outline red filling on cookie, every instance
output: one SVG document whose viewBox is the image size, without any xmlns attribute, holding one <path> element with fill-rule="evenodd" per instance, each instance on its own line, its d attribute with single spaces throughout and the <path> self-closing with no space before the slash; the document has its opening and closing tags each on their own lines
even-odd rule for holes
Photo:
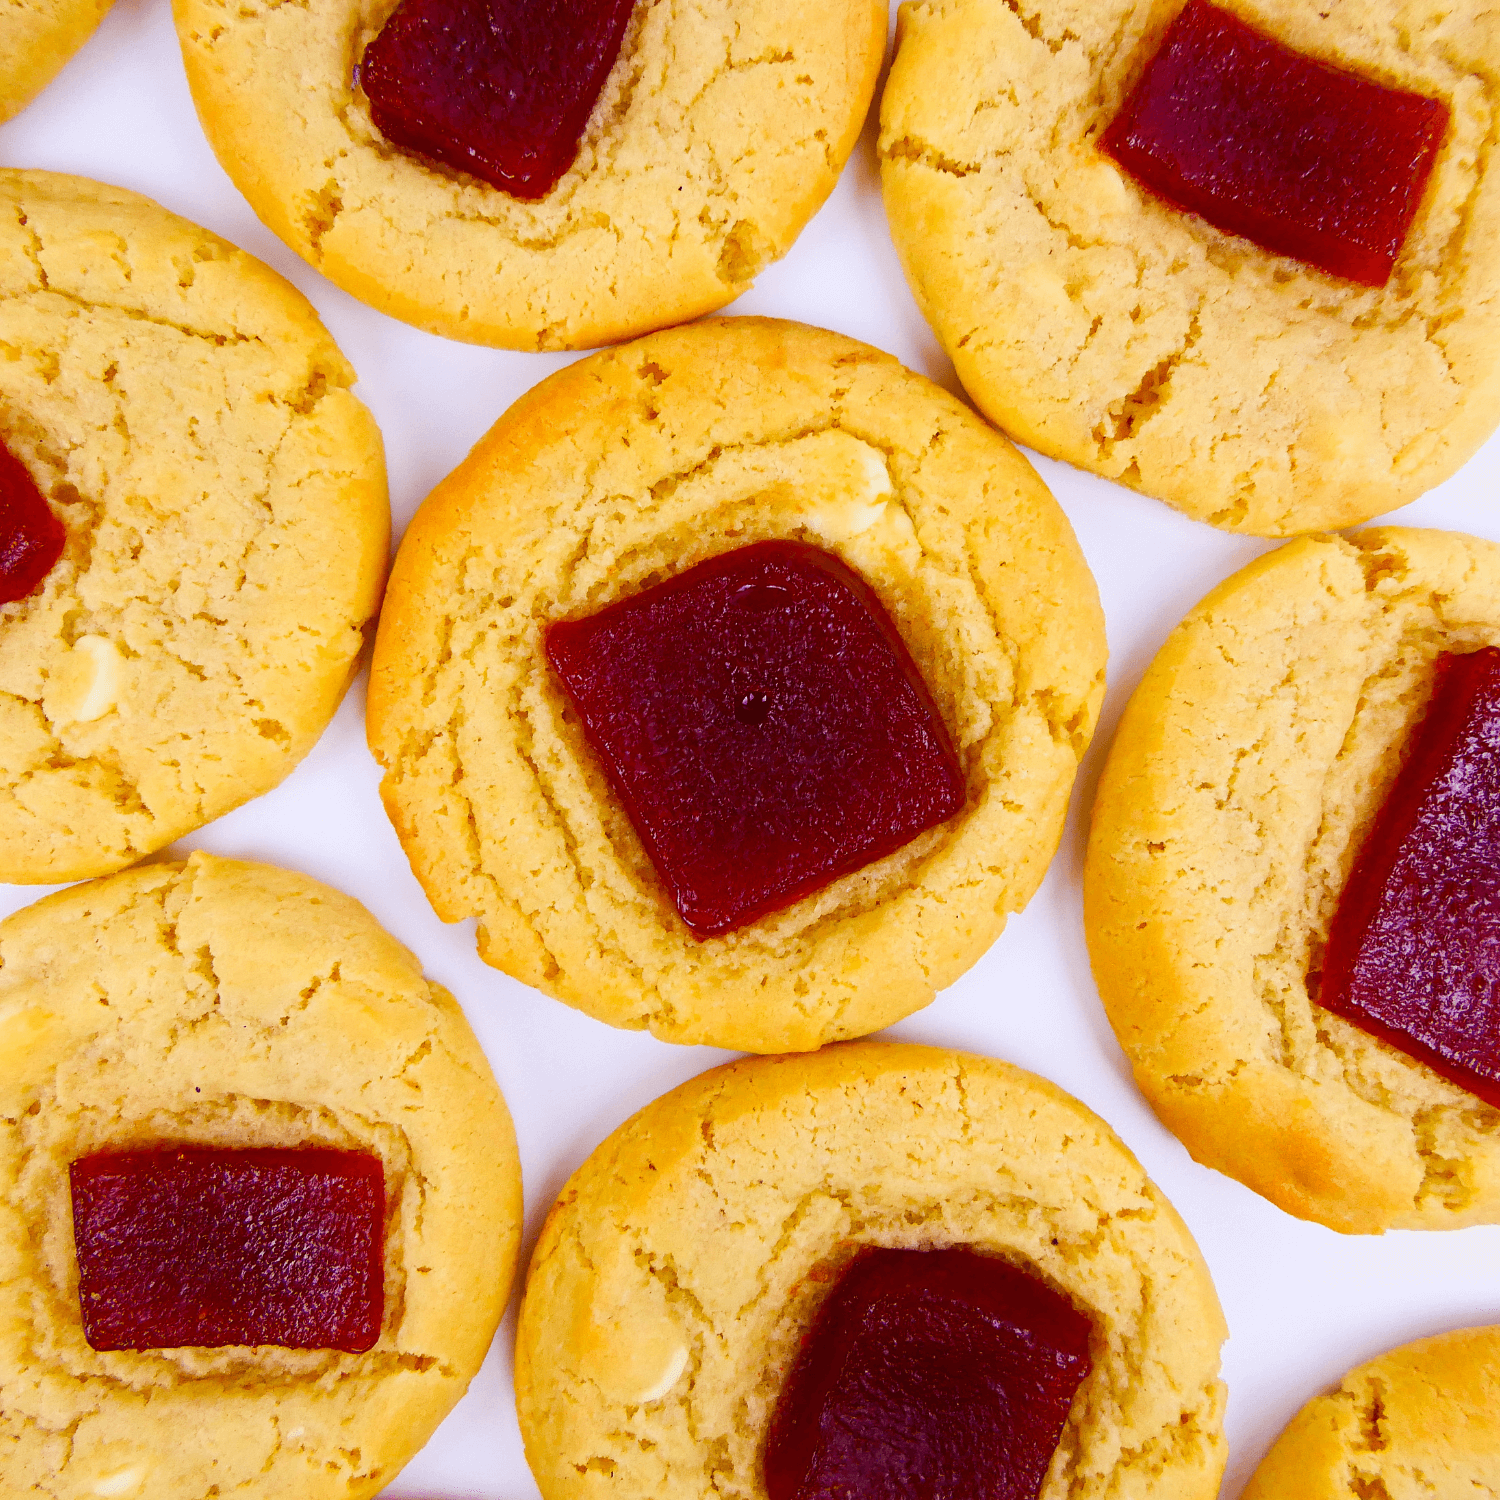
<svg viewBox="0 0 1500 1500">
<path fill-rule="evenodd" d="M 1089 1320 L 1036 1277 L 998 1259 L 953 1247 L 937 1251 L 868 1250 L 854 1260 L 822 1305 L 783 1389 L 768 1432 L 763 1471 L 770 1500 L 1036 1500 L 1079 1385 L 1091 1369 Z"/>
<path fill-rule="evenodd" d="M 0 606 L 23 598 L 35 592 L 60 557 L 66 540 L 65 526 L 53 513 L 27 468 L 0 442 Z"/>
<path fill-rule="evenodd" d="M 584 128 L 618 53 L 635 0 L 403 0 L 364 54 L 359 77 L 377 127 L 392 143 L 479 178 L 517 197 L 534 200 L 547 194 L 574 160 Z"/>
<path fill-rule="evenodd" d="M 381 1160 L 373 1155 L 323 1149 L 219 1149 L 187 1147 L 98 1154 L 74 1161 L 69 1169 L 84 1338 L 96 1350 L 257 1345 L 366 1351 L 378 1340 L 383 1312 L 384 1177 Z"/>
<path fill-rule="evenodd" d="M 1317 998 L 1320 1004 L 1416 1058 L 1496 1108 L 1500 1108 L 1500 650 L 1488 648 L 1468 654 L 1440 656 L 1431 704 L 1413 733 L 1405 761 L 1372 827 L 1343 891 L 1331 926 Z"/>
<path fill-rule="evenodd" d="M 869 586 L 837 558 L 802 542 L 757 543 L 711 560 L 586 618 L 552 625 L 546 632 L 546 652 L 582 722 L 584 732 L 686 924 L 699 937 L 720 934 L 781 908 L 896 849 L 961 809 L 965 786 L 951 745 L 909 652 Z"/>
<path fill-rule="evenodd" d="M 1386 284 L 1416 211 L 1447 125 L 1449 110 L 1438 100 L 1376 83 L 1299 54 L 1204 0 L 1189 0 L 1101 141 L 1103 148 L 1149 190 L 1227 232 L 1244 236 L 1272 253 L 1292 256 L 1341 277 L 1375 287 Z"/>
</svg>

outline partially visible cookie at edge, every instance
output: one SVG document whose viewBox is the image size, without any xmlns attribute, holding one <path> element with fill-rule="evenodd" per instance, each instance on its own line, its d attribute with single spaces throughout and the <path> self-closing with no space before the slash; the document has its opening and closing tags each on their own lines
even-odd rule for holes
<svg viewBox="0 0 1500 1500">
<path fill-rule="evenodd" d="M 1500 1222 L 1500 1113 L 1429 1067 L 1317 1004 L 1314 976 L 1350 868 L 1402 763 L 1408 734 L 1426 708 L 1438 655 L 1500 645 L 1500 546 L 1459 533 L 1378 527 L 1349 537 L 1303 538 L 1263 557 L 1213 590 L 1168 637 L 1125 711 L 1099 785 L 1084 876 L 1084 916 L 1095 976 L 1112 1024 L 1152 1107 L 1198 1161 L 1232 1175 L 1289 1212 L 1349 1233 Z"/>
<path fill-rule="evenodd" d="M 125 190 L 47 172 L 0 172 L 0 340 L 13 357 L 0 361 L 0 436 L 67 531 L 65 549 L 36 592 L 0 609 L 0 879 L 50 883 L 118 870 L 278 783 L 316 742 L 351 679 L 378 602 L 390 530 L 381 439 L 371 415 L 349 389 L 356 376 L 304 298 L 269 268 L 210 233 Z"/>
<path fill-rule="evenodd" d="M 760 1457 L 771 1410 L 824 1290 L 863 1246 L 920 1250 L 962 1245 L 1005 1259 L 1059 1291 L 1092 1321 L 1092 1371 L 1079 1388 L 1041 1493 L 1043 1500 L 1211 1500 L 1226 1460 L 1218 1350 L 1226 1330 L 1208 1270 L 1181 1219 L 1103 1120 L 1049 1082 L 1000 1061 L 934 1048 L 863 1041 L 795 1057 L 746 1059 L 701 1075 L 644 1108 L 604 1141 L 570 1179 L 543 1227 L 528 1272 L 517 1335 L 516 1400 L 528 1459 L 545 1500 L 688 1500 L 712 1491 L 739 1500 L 765 1500 Z"/>
<path fill-rule="evenodd" d="M 1192 516 L 1231 530 L 1273 536 L 1348 526 L 1406 503 L 1457 470 L 1500 420 L 1500 177 L 1493 164 L 1500 17 L 1478 2 L 1411 7 L 1385 0 L 1317 7 L 1302 0 L 1251 0 L 1233 12 L 1292 48 L 1380 83 L 1437 97 L 1452 110 L 1448 134 L 1390 284 L 1378 290 L 1342 280 L 1218 230 L 1154 197 L 1106 157 L 1097 144 L 1179 8 L 1175 0 L 1048 0 L 1026 9 L 997 0 L 939 0 L 902 6 L 896 56 L 882 102 L 881 172 L 890 226 L 914 293 L 977 405 L 1018 441 L 1165 500 Z"/>
<path fill-rule="evenodd" d="M 570 366 L 524 396 L 424 503 L 402 543 L 377 639 L 368 710 L 369 743 L 385 769 L 381 793 L 417 875 L 443 920 L 478 917 L 480 954 L 515 977 L 615 1025 L 650 1028 L 661 1038 L 776 1052 L 870 1032 L 925 1004 L 981 955 L 1035 890 L 1058 843 L 1073 777 L 1098 713 L 1106 648 L 1095 586 L 1065 517 L 1023 457 L 960 403 L 881 352 L 831 333 L 766 320 L 734 318 L 661 334 Z M 701 942 L 683 924 L 593 758 L 542 649 L 548 622 L 586 614 L 705 560 L 757 541 L 788 538 L 813 542 L 850 564 L 874 590 L 915 661 L 955 747 L 968 793 L 964 810 L 891 854 L 748 926 Z"/>
<path fill-rule="evenodd" d="M 1243 1500 L 1343 1500 L 1350 1495 L 1389 1496 L 1391 1500 L 1420 1496 L 1435 1500 L 1498 1500 L 1500 1486 L 1500 1328 L 1480 1326 L 1428 1337 L 1386 1352 L 1350 1371 L 1334 1391 L 1314 1398 L 1300 1410 L 1264 1458 L 1244 1492 Z"/>
<path fill-rule="evenodd" d="M 517 349 L 579 348 L 611 343 L 711 312 L 738 296 L 764 267 L 781 256 L 832 189 L 865 119 L 884 52 L 888 12 L 874 0 L 841 0 L 811 8 L 790 0 L 710 0 L 691 6 L 639 0 L 570 169 L 540 200 L 526 201 L 465 173 L 395 147 L 378 131 L 355 73 L 367 47 L 395 10 L 394 0 L 314 0 L 297 6 L 246 6 L 219 0 L 176 0 L 175 13 L 188 77 L 203 126 L 222 164 L 268 226 L 329 279 L 382 312 L 447 337 Z M 266 129 L 266 120 L 295 122 L 295 130 Z"/>
<path fill-rule="evenodd" d="M 248 1493 L 270 1500 L 359 1500 L 384 1488 L 459 1398 L 482 1363 L 506 1300 L 522 1226 L 519 1166 L 508 1114 L 487 1062 L 456 1002 L 354 900 L 293 872 L 197 854 L 184 863 L 156 862 L 51 896 L 0 923 L 0 1177 L 0 1276 L 8 1311 L 0 1337 L 0 1489 L 67 1500 Z M 377 1344 L 364 1354 L 270 1346 L 96 1351 L 84 1340 L 68 1164 L 91 1153 L 148 1149 L 165 1144 L 237 1149 L 313 1147 L 378 1155 L 386 1186 L 383 1319 Z"/>
<path fill-rule="evenodd" d="M 6 60 L 0 80 L 0 123 L 14 116 L 37 95 L 93 33 L 114 0 L 9 0 L 0 11 L 0 56 Z"/>
</svg>

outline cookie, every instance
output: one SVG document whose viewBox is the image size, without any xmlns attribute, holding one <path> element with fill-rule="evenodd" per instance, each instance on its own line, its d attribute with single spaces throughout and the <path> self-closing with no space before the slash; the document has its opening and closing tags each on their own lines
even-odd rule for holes
<svg viewBox="0 0 1500 1500">
<path fill-rule="evenodd" d="M 629 1119 L 573 1174 L 544 1226 L 529 1269 L 517 1336 L 516 1399 L 529 1463 L 546 1500 L 602 1494 L 670 1500 L 710 1493 L 761 1500 L 761 1445 L 779 1387 L 830 1281 L 862 1245 L 922 1249 L 961 1244 L 1010 1261 L 1059 1290 L 1093 1321 L 1093 1369 L 1077 1396 L 1042 1497 L 1213 1497 L 1225 1459 L 1218 1360 L 1225 1327 L 1206 1267 L 1181 1220 L 1106 1124 L 1052 1084 L 1001 1062 L 935 1048 L 856 1042 L 806 1056 L 738 1061 L 688 1082 Z"/>
<path fill-rule="evenodd" d="M 1038 885 L 1059 838 L 1072 780 L 1098 713 L 1106 648 L 1095 586 L 1065 518 L 1026 461 L 965 407 L 888 356 L 837 335 L 774 321 L 736 318 L 660 334 L 561 370 L 520 400 L 422 506 L 399 552 L 378 637 L 368 705 L 369 744 L 385 770 L 381 793 L 417 876 L 444 921 L 478 916 L 480 955 L 506 972 L 614 1025 L 649 1028 L 661 1038 L 761 1051 L 800 1050 L 877 1029 L 920 1007 L 977 960 Z M 669 899 L 544 655 L 547 625 L 587 614 L 729 551 L 779 538 L 815 543 L 860 573 L 905 642 L 956 751 L 968 798 L 959 815 L 793 905 L 719 937 L 694 938 Z"/>
<path fill-rule="evenodd" d="M 51 173 L 5 171 L 0 180 L 0 432 L 68 532 L 63 552 L 36 592 L 0 609 L 0 881 L 61 882 L 125 866 L 280 782 L 314 744 L 348 685 L 379 596 L 389 529 L 381 440 L 369 413 L 348 389 L 355 377 L 307 302 L 271 270 L 220 239 L 127 191 Z"/>
<path fill-rule="evenodd" d="M 1144 1094 L 1198 1161 L 1234 1176 L 1287 1211 L 1349 1233 L 1500 1221 L 1500 1113 L 1415 1059 L 1316 1003 L 1316 977 L 1340 893 L 1428 702 L 1438 655 L 1500 644 L 1500 547 L 1461 534 L 1380 527 L 1345 538 L 1303 538 L 1261 558 L 1210 593 L 1168 637 L 1125 712 L 1099 786 L 1084 876 L 1085 922 L 1099 992 Z"/>
<path fill-rule="evenodd" d="M 997 0 L 945 0 L 903 8 L 895 59 L 882 103 L 881 175 L 892 232 L 915 296 L 977 405 L 1016 440 L 1167 501 L 1189 515 L 1227 529 L 1272 537 L 1349 525 L 1404 504 L 1457 470 L 1500 418 L 1500 305 L 1490 291 L 1500 273 L 1500 181 L 1491 164 L 1492 77 L 1500 63 L 1500 20 L 1478 1 L 1410 10 L 1390 0 L 1353 0 L 1329 8 L 1294 0 L 1254 0 L 1234 12 L 1291 48 L 1379 83 L 1437 98 L 1452 112 L 1447 136 L 1390 283 L 1368 288 L 1263 250 L 1151 195 L 1103 154 L 1098 141 L 1157 48 L 1179 5 L 1059 0 L 1023 8 Z"/>
<path fill-rule="evenodd" d="M 11 118 L 35 97 L 94 32 L 113 0 L 10 0 L 0 11 L 0 57 L 5 58 L 3 74 L 0 78 L 0 123 Z"/>
<path fill-rule="evenodd" d="M 1500 1495 L 1500 1435 L 1495 1414 L 1500 1407 L 1500 1327 L 1455 1330 L 1394 1349 L 1352 1370 L 1332 1393 L 1313 1398 L 1293 1419 L 1253 1475 L 1242 1500 L 1341 1500 L 1350 1495 L 1388 1497 L 1395 1500 L 1493 1500 Z"/>
<path fill-rule="evenodd" d="M 447 337 L 517 349 L 581 348 L 617 341 L 718 309 L 743 291 L 766 265 L 783 254 L 831 189 L 862 125 L 874 88 L 886 37 L 886 8 L 869 0 L 806 7 L 791 0 L 713 0 L 690 8 L 640 0 L 571 166 L 545 196 L 531 202 L 390 144 L 375 126 L 354 69 L 395 8 L 390 0 L 317 0 L 291 8 L 177 0 L 176 16 L 188 77 L 205 130 L 223 166 L 269 227 L 332 281 L 382 312 Z M 296 122 L 296 130 L 267 129 L 267 121 Z"/>
<path fill-rule="evenodd" d="M 184 1495 L 241 1489 L 266 1497 L 369 1497 L 385 1486 L 462 1394 L 484 1357 L 506 1300 L 522 1223 L 519 1166 L 508 1114 L 480 1048 L 456 1004 L 355 901 L 297 874 L 196 853 L 185 863 L 155 863 L 50 897 L 0 923 L 0 1051 L 5 1059 L 0 1261 L 10 1314 L 0 1335 L 0 1473 L 5 1491 L 66 1497 Z M 262 1346 L 98 1353 L 83 1339 L 69 1194 L 69 1163 L 90 1153 L 183 1142 L 223 1148 L 326 1147 L 377 1155 L 385 1178 L 384 1318 L 377 1344 L 366 1354 Z"/>
</svg>

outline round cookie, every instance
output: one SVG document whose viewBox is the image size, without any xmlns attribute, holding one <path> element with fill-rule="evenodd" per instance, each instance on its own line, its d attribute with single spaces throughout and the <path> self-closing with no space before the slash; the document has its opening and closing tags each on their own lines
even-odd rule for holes
<svg viewBox="0 0 1500 1500">
<path fill-rule="evenodd" d="M 1308 990 L 1348 871 L 1401 763 L 1407 734 L 1424 711 L 1438 654 L 1500 644 L 1500 546 L 1459 534 L 1380 527 L 1353 536 L 1300 539 L 1256 561 L 1211 592 L 1168 637 L 1125 712 L 1099 786 L 1084 876 L 1085 919 L 1096 981 L 1115 1030 L 1151 1105 L 1198 1161 L 1234 1176 L 1289 1212 L 1349 1233 L 1500 1221 L 1500 1113 L 1432 1070 L 1316 1004 Z"/>
<path fill-rule="evenodd" d="M 5 0 L 0 7 L 0 57 L 5 61 L 0 76 L 0 123 L 13 117 L 44 88 L 94 31 L 114 0 Z"/>
<path fill-rule="evenodd" d="M 960 403 L 882 353 L 839 336 L 786 323 L 737 318 L 664 333 L 570 366 L 525 395 L 423 504 L 398 554 L 377 641 L 368 711 L 370 746 L 385 769 L 381 792 L 417 876 L 444 921 L 478 916 L 480 955 L 512 975 L 617 1026 L 648 1027 L 660 1038 L 760 1051 L 799 1050 L 875 1030 L 922 1006 L 976 960 L 1037 887 L 1060 836 L 1069 791 L 1102 698 L 1105 645 L 1096 589 L 1066 519 L 1026 461 Z M 801 538 L 834 552 L 865 578 L 900 631 L 955 745 L 969 796 L 964 811 L 883 859 L 722 938 L 694 939 L 666 898 L 643 849 L 595 763 L 542 652 L 547 622 L 583 614 L 715 555 L 770 538 Z"/>
<path fill-rule="evenodd" d="M 1094 1320 L 1093 1370 L 1077 1394 L 1042 1500 L 1148 1497 L 1165 1500 L 1215 1496 L 1225 1457 L 1218 1350 L 1226 1330 L 1206 1266 L 1181 1220 L 1104 1121 L 1050 1083 L 999 1061 L 929 1047 L 857 1042 L 802 1056 L 745 1060 L 703 1074 L 645 1108 L 617 1130 L 570 1179 L 542 1230 L 528 1273 L 517 1338 L 516 1398 L 528 1460 L 546 1500 L 604 1495 L 679 1500 L 710 1493 L 762 1500 L 761 1443 L 780 1385 L 829 1281 L 861 1245 L 924 1249 L 961 1243 L 1009 1259 L 1059 1289 Z"/>
<path fill-rule="evenodd" d="M 291 872 L 195 854 L 185 863 L 156 863 L 54 895 L 0 923 L 0 1174 L 0 1273 L 9 1312 L 0 1333 L 0 1473 L 6 1494 L 45 1493 L 60 1500 L 242 1492 L 266 1500 L 356 1500 L 384 1488 L 462 1394 L 483 1359 L 506 1301 L 522 1225 L 519 1166 L 508 1114 L 480 1048 L 456 1004 L 354 900 Z M 262 1346 L 100 1353 L 82 1336 L 67 1165 L 87 1153 L 178 1141 L 229 1148 L 313 1145 L 378 1154 L 386 1180 L 385 1319 L 378 1343 L 366 1354 Z"/>
<path fill-rule="evenodd" d="M 1455 1330 L 1391 1350 L 1351 1371 L 1334 1392 L 1314 1398 L 1292 1419 L 1253 1476 L 1241 1500 L 1345 1500 L 1351 1495 L 1393 1500 L 1500 1500 L 1500 1327 Z"/>
<path fill-rule="evenodd" d="M 470 176 L 392 147 L 376 129 L 353 69 L 396 6 L 393 0 L 314 0 L 293 7 L 244 7 L 221 0 L 174 0 L 187 74 L 205 131 L 225 169 L 271 229 L 335 283 L 382 312 L 447 337 L 517 349 L 580 348 L 610 343 L 713 311 L 739 295 L 768 263 L 786 253 L 800 229 L 831 191 L 868 110 L 885 47 L 887 10 L 875 0 L 840 0 L 812 8 L 791 0 L 706 0 L 689 7 L 639 0 L 571 167 L 542 199 L 526 202 Z M 295 130 L 267 129 L 267 122 L 295 122 Z"/>
<path fill-rule="evenodd" d="M 378 601 L 389 530 L 381 440 L 370 414 L 348 389 L 355 377 L 307 302 L 276 274 L 222 240 L 130 192 L 49 173 L 0 171 L 0 348 L 0 435 L 67 527 L 66 549 L 37 592 L 0 610 L 0 881 L 57 882 L 115 871 L 277 784 L 309 750 L 342 699 Z"/>
<path fill-rule="evenodd" d="M 1387 287 L 1368 289 L 1265 251 L 1153 198 L 1096 146 L 1181 5 L 1172 0 L 1046 0 L 1025 7 L 1003 0 L 942 0 L 903 8 L 897 50 L 882 104 L 880 151 L 887 215 L 914 294 L 979 407 L 1018 441 L 1163 499 L 1192 516 L 1230 530 L 1273 536 L 1349 525 L 1404 504 L 1457 470 L 1500 419 L 1500 178 L 1492 164 L 1493 78 L 1500 63 L 1500 17 L 1478 0 L 1410 7 L 1393 0 L 1350 0 L 1330 7 L 1301 0 L 1236 0 L 1235 13 L 1289 46 L 1377 81 L 1441 98 L 1453 117 L 1420 210 Z"/>
</svg>

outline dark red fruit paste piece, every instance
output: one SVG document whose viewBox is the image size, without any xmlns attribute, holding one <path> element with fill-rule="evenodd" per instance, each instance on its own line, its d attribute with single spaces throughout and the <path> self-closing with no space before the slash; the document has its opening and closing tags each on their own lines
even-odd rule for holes
<svg viewBox="0 0 1500 1500">
<path fill-rule="evenodd" d="M 35 592 L 60 557 L 66 540 L 66 529 L 50 508 L 27 468 L 0 442 L 0 605 L 17 601 Z"/>
<path fill-rule="evenodd" d="M 1204 0 L 1189 0 L 1102 140 L 1102 148 L 1149 190 L 1227 232 L 1245 236 L 1270 252 L 1292 256 L 1341 277 L 1372 286 L 1385 285 L 1419 204 L 1450 114 L 1445 104 L 1428 96 L 1387 87 L 1299 54 Z"/>
<path fill-rule="evenodd" d="M 583 724 L 584 732 L 685 923 L 699 937 L 721 934 L 784 906 L 885 855 L 960 810 L 965 786 L 947 734 L 903 642 L 870 588 L 836 557 L 801 542 L 758 543 L 720 556 L 586 618 L 551 625 L 545 650 Z"/>
<path fill-rule="evenodd" d="M 394 144 L 481 179 L 517 197 L 534 200 L 548 193 L 574 160 L 582 133 L 619 51 L 634 0 L 403 0 L 364 54 L 359 76 L 376 127 Z"/>
<path fill-rule="evenodd" d="M 870 1250 L 855 1258 L 820 1309 L 782 1391 L 768 1433 L 763 1470 L 769 1500 L 1036 1500 L 1079 1385 L 1091 1369 L 1089 1320 L 1039 1279 L 1003 1261 L 961 1247 L 934 1251 Z"/>
<path fill-rule="evenodd" d="M 1317 997 L 1320 1004 L 1412 1056 L 1496 1108 L 1500 1108 L 1500 650 L 1488 648 L 1468 654 L 1440 656 L 1428 712 L 1415 729 L 1400 771 L 1353 866 L 1330 930 Z"/>
<path fill-rule="evenodd" d="M 74 1161 L 69 1169 L 84 1337 L 97 1350 L 263 1345 L 366 1351 L 378 1340 L 383 1312 L 384 1183 L 382 1162 L 373 1155 L 323 1149 L 216 1149 L 189 1147 L 98 1154 Z"/>
</svg>

